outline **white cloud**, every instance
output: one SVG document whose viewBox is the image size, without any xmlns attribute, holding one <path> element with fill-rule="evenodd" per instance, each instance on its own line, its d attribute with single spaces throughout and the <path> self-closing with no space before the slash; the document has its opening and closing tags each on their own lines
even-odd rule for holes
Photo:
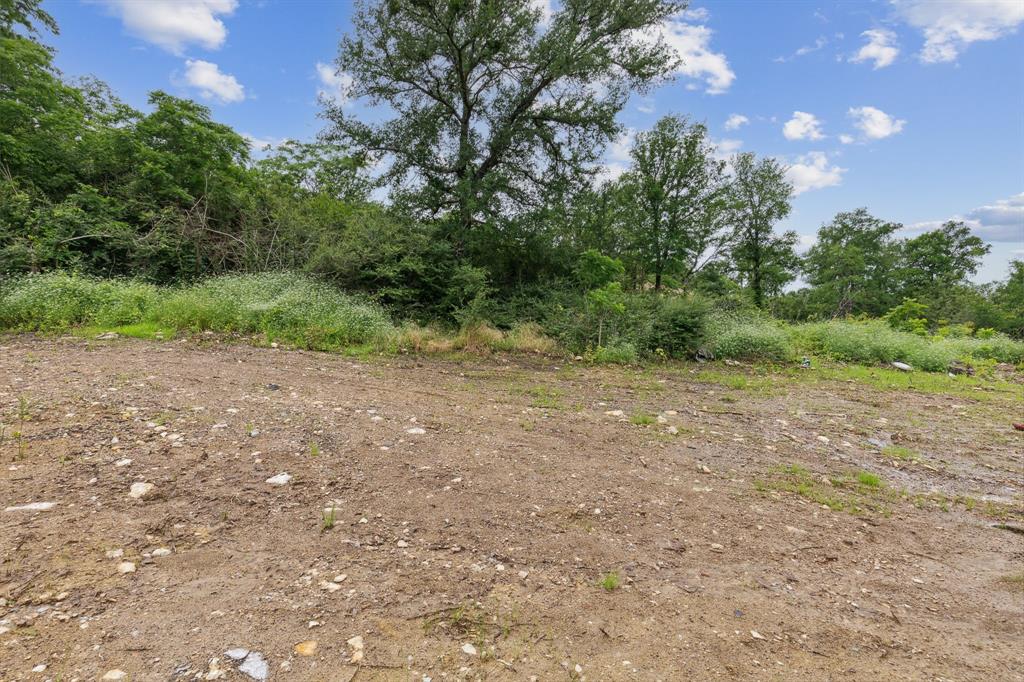
<svg viewBox="0 0 1024 682">
<path fill-rule="evenodd" d="M 683 11 L 682 16 L 683 20 L 698 22 L 706 22 L 710 17 L 710 13 L 706 8 L 701 7 L 697 8 L 687 9 Z"/>
<path fill-rule="evenodd" d="M 912 235 L 941 228 L 947 220 L 962 221 L 971 229 L 972 233 L 986 241 L 993 242 L 1024 243 L 1024 191 L 1007 199 L 998 200 L 992 204 L 975 208 L 963 214 L 955 214 L 944 220 L 932 220 L 915 223 L 905 228 L 905 232 Z"/>
<path fill-rule="evenodd" d="M 249 133 L 243 132 L 242 136 L 253 151 L 257 152 L 264 151 L 269 147 L 271 148 L 279 146 L 288 140 L 288 138 L 264 138 L 253 135 Z"/>
<path fill-rule="evenodd" d="M 181 54 L 187 44 L 196 44 L 207 49 L 217 49 L 223 44 L 227 36 L 227 29 L 218 15 L 230 16 L 238 5 L 236 0 L 102 0 L 107 7 L 121 18 L 123 24 L 129 33 L 161 47 L 175 54 Z"/>
<path fill-rule="evenodd" d="M 839 141 L 843 144 L 851 144 L 856 140 L 853 136 L 846 134 L 839 134 Z"/>
<path fill-rule="evenodd" d="M 823 139 L 824 135 L 821 130 L 821 122 L 812 114 L 800 111 L 794 111 L 792 118 L 783 125 L 783 133 L 786 139 L 791 140 L 798 140 L 802 139 L 817 140 Z"/>
<path fill-rule="evenodd" d="M 828 39 L 823 36 L 818 37 L 813 45 L 803 46 L 799 48 L 791 55 L 787 57 L 785 56 L 776 57 L 773 61 L 779 63 L 791 61 L 797 58 L 817 51 L 823 48 L 828 43 Z"/>
<path fill-rule="evenodd" d="M 217 64 L 201 60 L 190 60 L 186 60 L 185 84 L 199 90 L 201 96 L 207 99 L 214 99 L 224 103 L 240 102 L 246 98 L 244 88 L 233 75 L 221 72 Z"/>
<path fill-rule="evenodd" d="M 995 40 L 1012 33 L 1024 20 L 1024 3 L 1019 0 L 902 0 L 891 0 L 898 15 L 907 23 L 923 32 L 926 41 L 918 57 L 925 63 L 953 62 L 972 42 Z"/>
<path fill-rule="evenodd" d="M 860 130 L 867 139 L 882 139 L 898 133 L 902 130 L 906 122 L 905 120 L 896 119 L 883 111 L 871 106 L 849 108 L 848 114 L 853 120 L 854 126 Z"/>
<path fill-rule="evenodd" d="M 318 96 L 323 99 L 333 101 L 336 105 L 344 106 L 348 101 L 348 93 L 354 81 L 349 74 L 337 71 L 333 65 L 319 62 L 315 65 L 321 87 L 318 91 Z"/>
<path fill-rule="evenodd" d="M 993 204 L 979 207 L 968 212 L 965 217 L 965 221 L 978 236 L 989 241 L 1000 241 L 1024 243 L 1024 191 L 1007 199 L 997 201 Z"/>
<path fill-rule="evenodd" d="M 710 46 L 713 31 L 705 26 L 692 25 L 685 23 L 688 12 L 665 21 L 653 37 L 661 37 L 677 54 L 681 61 L 675 72 L 682 76 L 705 81 L 705 92 L 714 95 L 721 94 L 727 91 L 735 79 L 735 74 L 731 69 L 724 54 L 711 51 Z"/>
<path fill-rule="evenodd" d="M 725 138 L 720 140 L 709 140 L 714 148 L 712 154 L 713 158 L 720 161 L 730 161 L 733 156 L 740 151 L 743 142 L 740 140 Z M 731 172 L 731 166 L 727 169 Z"/>
<path fill-rule="evenodd" d="M 885 29 L 872 29 L 863 32 L 861 36 L 866 38 L 867 42 L 849 61 L 857 63 L 867 61 L 873 61 L 875 70 L 891 65 L 899 54 L 899 47 L 896 43 L 896 33 Z"/>
<path fill-rule="evenodd" d="M 847 169 L 830 164 L 825 152 L 815 151 L 799 157 L 796 163 L 788 166 L 786 173 L 786 178 L 794 187 L 794 196 L 807 191 L 839 185 L 843 175 Z"/>
<path fill-rule="evenodd" d="M 652 113 L 656 110 L 655 105 L 653 99 L 649 98 L 644 98 L 637 106 L 637 110 L 642 113 L 648 114 Z"/>
<path fill-rule="evenodd" d="M 749 123 L 749 118 L 740 114 L 731 114 L 726 121 L 724 125 L 726 130 L 734 130 L 740 128 L 740 127 Z"/>
</svg>

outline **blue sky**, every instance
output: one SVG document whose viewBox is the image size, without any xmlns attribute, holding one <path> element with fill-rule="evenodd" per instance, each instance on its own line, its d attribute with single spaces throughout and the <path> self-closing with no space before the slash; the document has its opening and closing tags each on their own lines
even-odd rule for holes
<svg viewBox="0 0 1024 682">
<path fill-rule="evenodd" d="M 976 280 L 989 281 L 1005 277 L 1010 258 L 1024 258 L 1024 0 L 878 0 L 858 3 L 740 1 L 695 3 L 661 30 L 685 60 L 675 80 L 646 97 L 635 97 L 619 117 L 628 132 L 607 152 L 609 174 L 621 169 L 630 132 L 647 128 L 662 115 L 679 112 L 706 123 L 723 154 L 742 149 L 785 160 L 798 191 L 792 216 L 780 227 L 798 231 L 807 246 L 819 226 L 837 212 L 864 206 L 879 217 L 903 223 L 910 235 L 953 217 L 963 219 L 994 247 Z M 44 5 L 57 19 L 62 34 L 47 41 L 57 48 L 56 63 L 68 77 L 90 74 L 105 80 L 127 103 L 144 109 L 148 91 L 160 89 L 210 105 L 217 119 L 260 142 L 312 138 L 322 127 L 317 96 L 338 97 L 345 80 L 330 67 L 340 38 L 350 27 L 352 3 L 296 0 L 45 0 Z"/>
</svg>

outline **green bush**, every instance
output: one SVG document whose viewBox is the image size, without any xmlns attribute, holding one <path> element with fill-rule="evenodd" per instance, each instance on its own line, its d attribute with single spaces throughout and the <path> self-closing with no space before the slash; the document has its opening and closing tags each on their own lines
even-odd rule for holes
<svg viewBox="0 0 1024 682">
<path fill-rule="evenodd" d="M 1024 344 L 999 334 L 984 338 L 962 336 L 942 338 L 921 336 L 913 332 L 896 330 L 880 320 L 859 322 L 849 321 L 835 321 L 798 325 L 793 328 L 793 336 L 798 348 L 808 353 L 820 354 L 834 359 L 865 364 L 888 363 L 899 360 L 924 371 L 946 371 L 954 361 L 969 362 L 973 359 L 991 359 L 1002 362 L 1018 363 L 1024 360 Z"/>
<path fill-rule="evenodd" d="M 649 331 L 646 336 L 644 350 L 648 352 L 663 351 L 668 357 L 677 358 L 690 357 L 703 343 L 706 331 L 707 307 L 701 300 L 693 298 L 670 297 L 663 300 L 653 312 Z"/>
<path fill-rule="evenodd" d="M 177 291 L 158 307 L 153 320 L 179 329 L 206 330 L 265 334 L 268 338 L 281 340 L 312 349 L 329 349 L 351 344 L 360 344 L 380 341 L 395 330 L 383 308 L 361 301 L 327 284 L 304 276 L 286 273 L 266 273 L 255 275 L 234 275 L 218 277 Z"/>
<path fill-rule="evenodd" d="M 78 325 L 91 324 L 117 326 L 141 321 L 157 301 L 158 289 L 151 285 L 129 280 L 97 280 L 87 277 L 60 272 L 38 275 L 28 275 L 8 280 L 0 289 L 0 328 L 35 331 L 57 331 Z"/>
<path fill-rule="evenodd" d="M 637 349 L 632 343 L 621 341 L 611 346 L 599 346 L 589 355 L 589 359 L 595 362 L 605 364 L 630 364 L 635 363 L 638 359 Z"/>
<path fill-rule="evenodd" d="M 0 328 L 40 331 L 59 331 L 82 325 L 112 327 L 147 322 L 182 330 L 257 333 L 308 348 L 327 349 L 381 341 L 394 332 L 394 327 L 384 310 L 376 305 L 359 300 L 315 279 L 287 273 L 221 276 L 179 289 L 163 289 L 136 281 L 120 280 L 102 281 L 65 273 L 51 273 L 43 275 L 15 278 L 0 288 Z"/>
<path fill-rule="evenodd" d="M 738 317 L 719 317 L 714 319 L 710 325 L 708 336 L 708 346 L 716 358 L 752 359 L 761 359 L 775 361 L 791 361 L 795 355 L 790 339 L 783 328 L 775 322 L 755 317 L 740 316 Z"/>
</svg>

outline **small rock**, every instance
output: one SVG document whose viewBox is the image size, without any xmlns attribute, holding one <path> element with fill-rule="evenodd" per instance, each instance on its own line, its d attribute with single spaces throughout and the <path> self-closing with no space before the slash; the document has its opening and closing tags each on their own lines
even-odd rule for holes
<svg viewBox="0 0 1024 682">
<path fill-rule="evenodd" d="M 295 653 L 301 656 L 313 656 L 318 646 L 318 642 L 315 640 L 306 640 L 295 645 L 294 649 Z"/>
<path fill-rule="evenodd" d="M 525 570 L 520 570 L 517 574 L 519 578 L 524 580 L 528 578 L 529 574 L 529 572 Z"/>
<path fill-rule="evenodd" d="M 364 645 L 363 638 L 357 635 L 347 640 L 347 644 L 352 652 L 350 659 L 350 662 L 357 663 L 363 660 L 364 652 Z"/>
<path fill-rule="evenodd" d="M 478 652 L 475 646 L 471 643 L 466 643 L 462 644 L 461 651 L 468 656 L 477 656 Z"/>
<path fill-rule="evenodd" d="M 111 332 L 105 332 L 93 337 L 97 340 L 110 340 L 117 339 L 119 335 L 115 332 L 109 331 Z"/>
<path fill-rule="evenodd" d="M 406 429 L 406 433 L 413 435 L 422 435 L 426 433 L 425 429 L 418 427 L 413 427 Z"/>
<path fill-rule="evenodd" d="M 398 548 L 405 548 L 409 547 L 409 543 L 407 541 L 403 540 L 398 540 L 396 544 Z"/>
<path fill-rule="evenodd" d="M 335 592 L 341 589 L 340 585 L 334 582 L 326 581 L 322 581 L 318 584 L 321 588 L 329 592 Z"/>
<path fill-rule="evenodd" d="M 116 467 L 124 467 L 132 464 L 133 460 L 128 458 L 123 458 L 116 461 L 115 464 Z"/>
<path fill-rule="evenodd" d="M 128 574 L 136 572 L 136 563 L 129 561 L 125 561 L 118 564 L 117 568 L 117 572 L 121 574 Z"/>
<path fill-rule="evenodd" d="M 103 681 L 112 682 L 127 679 L 127 673 L 121 670 L 117 669 L 112 669 L 107 672 L 102 676 L 101 680 Z"/>
<path fill-rule="evenodd" d="M 891 366 L 896 369 L 905 372 L 910 372 L 913 368 L 908 364 L 901 362 L 896 361 L 891 363 Z"/>
<path fill-rule="evenodd" d="M 10 506 L 5 508 L 4 512 L 35 511 L 47 511 L 56 506 L 56 502 L 35 502 L 22 505 Z"/>
<path fill-rule="evenodd" d="M 253 651 L 249 653 L 239 667 L 239 671 L 253 679 L 261 682 L 267 679 L 269 675 L 269 665 L 261 653 Z"/>
<path fill-rule="evenodd" d="M 129 493 L 129 496 L 134 499 L 145 499 L 155 488 L 154 484 L 146 482 L 136 482 L 131 485 Z"/>
<path fill-rule="evenodd" d="M 719 552 L 723 552 L 724 548 L 722 544 L 716 543 L 711 543 L 710 548 L 712 551 Z"/>
<path fill-rule="evenodd" d="M 607 416 L 621 418 L 625 416 L 624 410 L 610 410 L 603 413 Z"/>
<path fill-rule="evenodd" d="M 201 679 L 209 681 L 221 679 L 227 676 L 226 671 L 220 668 L 220 662 L 218 658 L 214 658 L 209 661 L 208 671 L 203 675 Z"/>
<path fill-rule="evenodd" d="M 676 435 L 680 432 L 676 426 L 671 425 L 666 428 L 666 432 L 672 435 Z"/>
<path fill-rule="evenodd" d="M 797 535 L 806 535 L 808 531 L 792 526 L 788 525 L 784 528 L 788 532 Z"/>
<path fill-rule="evenodd" d="M 766 638 L 758 632 L 754 630 L 751 630 L 750 633 L 751 637 L 755 639 L 761 640 L 765 640 Z"/>
<path fill-rule="evenodd" d="M 339 574 L 334 577 L 333 582 L 336 583 L 340 583 L 344 582 L 347 578 L 347 574 Z"/>
<path fill-rule="evenodd" d="M 173 552 L 169 548 L 161 547 L 153 550 L 152 555 L 154 557 L 163 557 L 168 556 Z"/>
<path fill-rule="evenodd" d="M 105 554 L 106 558 L 111 559 L 117 559 L 123 557 L 124 553 L 123 549 L 117 548 L 119 549 L 108 550 Z"/>
<path fill-rule="evenodd" d="M 279 474 L 266 479 L 266 483 L 277 486 L 282 486 L 288 484 L 292 479 L 292 475 L 283 472 Z"/>
<path fill-rule="evenodd" d="M 40 673 L 45 671 L 47 666 L 44 664 L 38 664 L 32 668 L 32 672 L 36 673 Z"/>
<path fill-rule="evenodd" d="M 830 439 L 828 437 L 821 435 L 817 436 L 817 440 L 825 444 L 826 444 L 830 443 Z"/>
<path fill-rule="evenodd" d="M 224 655 L 229 658 L 233 660 L 243 660 L 250 653 L 248 649 L 242 648 L 234 648 L 229 650 L 225 651 Z"/>
</svg>

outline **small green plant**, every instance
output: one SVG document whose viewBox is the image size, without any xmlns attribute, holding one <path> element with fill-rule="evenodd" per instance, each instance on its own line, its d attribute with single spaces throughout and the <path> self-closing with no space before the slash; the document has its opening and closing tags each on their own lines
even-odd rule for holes
<svg viewBox="0 0 1024 682">
<path fill-rule="evenodd" d="M 320 446 L 315 442 L 311 442 L 309 445 L 309 453 L 310 457 L 318 457 L 321 453 Z"/>
<path fill-rule="evenodd" d="M 615 571 L 612 571 L 605 574 L 600 580 L 598 584 L 604 590 L 611 592 L 619 588 L 621 581 L 619 574 Z"/>
<path fill-rule="evenodd" d="M 920 458 L 917 452 L 909 448 L 898 445 L 890 445 L 883 448 L 882 454 L 891 458 L 906 461 L 916 461 Z"/>
<path fill-rule="evenodd" d="M 858 483 L 866 487 L 873 488 L 878 488 L 882 487 L 883 483 L 882 479 L 878 475 L 865 471 L 861 471 L 856 474 L 856 479 Z"/>
<path fill-rule="evenodd" d="M 19 421 L 23 423 L 31 419 L 31 412 L 32 404 L 30 400 L 23 396 L 19 396 L 18 400 L 17 417 Z"/>
<path fill-rule="evenodd" d="M 324 532 L 333 529 L 336 521 L 336 509 L 332 504 L 332 506 L 322 511 L 321 526 L 321 531 Z"/>
<path fill-rule="evenodd" d="M 645 426 L 653 424 L 657 421 L 655 416 L 645 413 L 636 413 L 630 417 L 630 421 L 634 424 L 640 426 Z"/>
</svg>

